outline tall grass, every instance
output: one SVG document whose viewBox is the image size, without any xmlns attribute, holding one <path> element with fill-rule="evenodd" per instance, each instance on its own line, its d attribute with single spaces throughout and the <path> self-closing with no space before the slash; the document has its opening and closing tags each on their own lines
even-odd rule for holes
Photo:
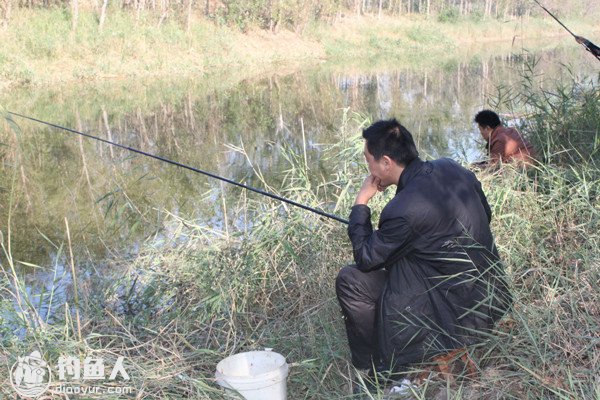
<svg viewBox="0 0 600 400">
<path fill-rule="evenodd" d="M 126 10 L 111 9 L 103 29 L 98 29 L 97 16 L 92 10 L 81 10 L 77 29 L 72 31 L 71 15 L 62 8 L 15 9 L 11 22 L 6 29 L 0 30 L 0 87 L 12 86 L 48 85 L 105 80 L 119 82 L 124 79 L 191 78 L 206 74 L 217 74 L 225 68 L 233 75 L 256 75 L 277 69 L 287 69 L 320 63 L 325 58 L 334 62 L 360 60 L 362 64 L 419 65 L 463 58 L 474 54 L 465 43 L 505 40 L 504 49 L 494 46 L 494 53 L 509 51 L 516 39 L 540 38 L 564 33 L 558 25 L 543 19 L 501 21 L 493 20 L 475 24 L 465 21 L 454 24 L 444 24 L 421 16 L 376 18 L 371 16 L 345 18 L 334 24 L 316 22 L 306 25 L 301 32 L 281 31 L 274 33 L 250 27 L 245 34 L 235 28 L 216 24 L 205 18 L 193 18 L 188 29 L 175 18 L 164 19 L 152 13 L 141 13 L 139 18 Z M 571 28 L 589 35 L 598 29 L 592 21 L 566 21 Z M 569 37 L 569 43 L 575 47 L 575 42 Z M 551 40 L 553 49 L 557 41 Z M 540 42 L 536 47 L 546 46 Z"/>
<path fill-rule="evenodd" d="M 123 354 L 139 398 L 180 398 L 214 399 L 222 396 L 213 379 L 215 365 L 221 358 L 240 351 L 270 347 L 285 355 L 292 366 L 288 382 L 290 398 L 325 399 L 351 398 L 349 388 L 354 375 L 333 284 L 337 271 L 352 260 L 344 226 L 270 200 L 240 193 L 239 207 L 229 211 L 230 221 L 251 221 L 247 228 L 231 223 L 229 232 L 209 230 L 204 226 L 172 216 L 168 220 L 172 234 L 162 246 L 150 239 L 132 259 L 107 260 L 107 266 L 94 266 L 95 273 L 77 273 L 81 320 L 81 341 L 71 304 L 64 303 L 64 315 L 40 327 L 31 324 L 35 314 L 24 304 L 4 301 L 2 315 L 21 315 L 22 333 L 17 323 L 1 330 L 2 363 L 10 368 L 17 356 L 38 346 L 52 364 L 60 354 L 92 353 L 110 358 Z M 514 310 L 500 323 L 494 335 L 482 345 L 469 349 L 480 370 L 476 377 L 459 374 L 453 383 L 436 376 L 414 389 L 413 398 L 479 399 L 483 398 L 522 399 L 590 399 L 598 396 L 600 310 L 597 286 L 600 279 L 600 207 L 600 170 L 592 162 L 583 164 L 555 163 L 537 166 L 531 177 L 511 165 L 479 176 L 494 212 L 493 228 L 515 298 Z M 301 152 L 285 151 L 290 165 L 279 193 L 292 199 L 342 214 L 347 214 L 364 173 L 359 128 L 369 122 L 364 117 L 343 118 L 338 144 L 328 149 L 327 156 L 338 165 L 335 178 L 323 178 L 308 169 Z M 561 128 L 545 125 L 548 135 L 581 128 L 578 111 L 564 112 L 561 107 L 547 107 L 545 120 L 554 120 L 561 111 Z M 33 295 L 18 286 L 24 279 L 10 264 L 4 264 L 3 292 L 29 298 Z M 12 396 L 6 367 L 1 373 L 3 395 Z M 380 210 L 392 193 L 377 198 L 372 209 Z M 3 228 L 2 242 L 5 250 L 8 238 Z M 532 135 L 543 133 L 536 128 L 525 133 Z M 578 86 L 584 92 L 597 88 Z M 563 107 L 573 107 L 570 100 Z"/>
<path fill-rule="evenodd" d="M 196 77 L 202 74 L 219 72 L 224 66 L 241 74 L 247 74 L 249 68 L 255 73 L 263 72 L 282 60 L 288 60 L 290 65 L 302 64 L 308 59 L 319 58 L 323 54 L 310 43 L 289 35 L 278 41 L 271 40 L 267 34 L 244 34 L 235 29 L 217 25 L 205 19 L 195 20 L 189 30 L 171 18 L 159 24 L 157 18 L 144 16 L 139 19 L 123 10 L 114 9 L 107 20 L 103 30 L 98 29 L 95 13 L 88 11 L 81 11 L 77 30 L 72 33 L 69 15 L 60 9 L 23 9 L 15 12 L 12 23 L 0 33 L 0 38 L 4 44 L 0 52 L 0 85 L 41 85 L 100 80 L 141 79 L 147 78 Z M 290 41 L 297 47 L 293 57 L 289 49 Z"/>
</svg>

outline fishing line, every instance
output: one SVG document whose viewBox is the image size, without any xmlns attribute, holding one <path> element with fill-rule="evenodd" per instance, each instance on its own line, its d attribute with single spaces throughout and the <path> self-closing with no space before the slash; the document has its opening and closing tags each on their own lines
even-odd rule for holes
<svg viewBox="0 0 600 400">
<path fill-rule="evenodd" d="M 134 148 L 117 143 L 86 133 L 28 116 L 13 112 L 7 111 L 10 114 L 25 119 L 86 137 L 92 139 L 123 149 L 168 163 L 194 172 L 202 174 L 257 193 L 271 198 L 312 212 L 324 217 L 332 219 L 345 224 L 349 224 L 349 221 L 332 214 L 301 204 L 297 202 L 257 188 L 252 187 L 212 173 L 193 167 L 156 155 Z"/>
<path fill-rule="evenodd" d="M 536 0 L 533 1 L 537 4 L 545 11 L 554 19 L 566 30 L 575 38 L 577 39 L 578 36 L 576 35 L 568 28 L 556 17 L 546 8 L 540 3 Z"/>
</svg>

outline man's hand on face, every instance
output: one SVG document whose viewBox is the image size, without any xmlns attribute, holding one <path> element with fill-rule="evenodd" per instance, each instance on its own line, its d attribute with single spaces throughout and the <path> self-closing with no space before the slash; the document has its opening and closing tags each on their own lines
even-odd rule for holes
<svg viewBox="0 0 600 400">
<path fill-rule="evenodd" d="M 382 186 L 379 178 L 374 177 L 373 175 L 369 175 L 365 179 L 361 188 L 356 198 L 355 205 L 364 204 L 362 205 L 367 205 L 371 198 L 379 191 L 384 191 L 386 187 Z"/>
<path fill-rule="evenodd" d="M 384 192 L 386 190 L 388 186 L 383 186 L 380 181 L 377 185 L 378 191 L 380 192 Z"/>
</svg>

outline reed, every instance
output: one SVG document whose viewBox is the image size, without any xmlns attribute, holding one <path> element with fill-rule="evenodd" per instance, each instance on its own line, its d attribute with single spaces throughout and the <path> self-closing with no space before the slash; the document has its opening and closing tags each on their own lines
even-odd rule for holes
<svg viewBox="0 0 600 400">
<path fill-rule="evenodd" d="M 350 364 L 343 323 L 332 285 L 338 270 L 352 259 L 344 225 L 272 201 L 232 189 L 228 194 L 241 197 L 239 206 L 226 209 L 230 221 L 253 221 L 245 228 L 230 223 L 227 230 L 216 230 L 171 214 L 164 217 L 171 233 L 160 246 L 152 237 L 130 258 L 107 260 L 101 274 L 77 274 L 80 299 L 81 335 L 74 329 L 72 308 L 39 327 L 34 322 L 37 309 L 31 293 L 22 289 L 25 278 L 8 262 L 3 261 L 2 293 L 21 296 L 22 302 L 2 301 L 2 317 L 13 316 L 0 331 L 3 364 L 10 366 L 25 349 L 39 345 L 50 362 L 60 355 L 82 349 L 113 360 L 116 354 L 127 356 L 128 370 L 139 397 L 151 399 L 178 398 L 214 399 L 223 396 L 213 383 L 214 368 L 219 359 L 238 351 L 271 347 L 285 355 L 292 366 L 288 384 L 290 398 L 333 399 L 350 398 L 349 389 L 354 372 Z M 524 399 L 584 399 L 598 397 L 597 375 L 600 314 L 597 284 L 600 279 L 600 207 L 600 171 L 594 162 L 571 164 L 569 159 L 540 165 L 527 174 L 510 165 L 479 175 L 493 210 L 493 228 L 515 299 L 514 308 L 484 344 L 469 350 L 480 369 L 474 378 L 460 372 L 453 383 L 436 376 L 414 390 L 413 398 L 479 399 L 483 398 Z M 278 193 L 294 200 L 340 213 L 349 209 L 364 172 L 359 132 L 369 119 L 345 113 L 337 142 L 324 153 L 337 167 L 337 175 L 325 178 L 307 169 L 303 151 L 283 150 L 289 166 Z M 522 127 L 527 135 L 558 139 L 560 132 L 593 129 L 582 125 L 580 111 L 572 100 L 561 107 L 536 108 L 540 119 L 562 121 L 560 128 L 546 123 L 540 132 L 533 123 Z M 578 86 L 582 98 L 591 99 L 590 107 L 598 107 L 598 97 L 587 92 L 597 90 L 596 86 Z M 2 395 L 12 396 L 6 368 L 0 374 Z M 373 209 L 378 211 L 393 194 L 388 192 L 374 201 Z M 7 233 L 3 230 L 2 243 L 7 259 L 11 261 Z M 557 141 L 547 144 L 549 157 L 558 152 Z M 384 398 L 383 392 L 371 397 Z"/>
</svg>

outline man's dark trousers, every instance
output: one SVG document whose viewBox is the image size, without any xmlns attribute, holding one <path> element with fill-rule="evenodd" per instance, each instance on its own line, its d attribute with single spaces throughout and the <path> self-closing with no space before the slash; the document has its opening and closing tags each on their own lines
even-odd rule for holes
<svg viewBox="0 0 600 400">
<path fill-rule="evenodd" d="M 377 334 L 376 329 L 378 302 L 385 285 L 387 272 L 382 269 L 369 272 L 361 272 L 354 264 L 341 269 L 336 279 L 336 293 L 344 315 L 345 322 L 349 345 L 351 351 L 353 365 L 359 369 L 368 369 L 379 365 L 380 357 L 377 350 Z"/>
</svg>

